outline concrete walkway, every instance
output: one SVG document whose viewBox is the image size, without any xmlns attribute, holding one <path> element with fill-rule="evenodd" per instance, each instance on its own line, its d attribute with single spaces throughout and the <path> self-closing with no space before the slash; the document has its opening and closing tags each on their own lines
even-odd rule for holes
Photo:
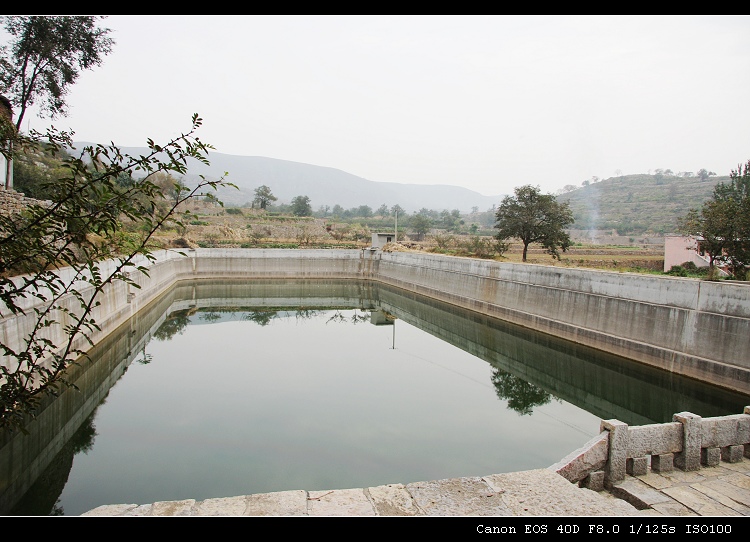
<svg viewBox="0 0 750 542">
<path fill-rule="evenodd" d="M 298 490 L 210 499 L 198 501 L 192 499 L 139 505 L 129 504 L 105 505 L 86 512 L 82 516 L 564 516 L 604 516 L 611 517 L 634 516 L 750 516 L 750 459 L 744 457 L 741 462 L 720 464 L 693 472 L 675 471 L 665 474 L 649 472 L 645 475 L 627 478 L 610 491 L 597 492 L 576 486 L 549 469 L 404 484 L 390 484 L 375 487 L 324 491 Z"/>
</svg>

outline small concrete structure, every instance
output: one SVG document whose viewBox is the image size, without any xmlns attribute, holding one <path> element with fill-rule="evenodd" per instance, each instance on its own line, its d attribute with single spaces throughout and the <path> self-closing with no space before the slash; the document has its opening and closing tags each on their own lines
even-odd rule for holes
<svg viewBox="0 0 750 542">
<path fill-rule="evenodd" d="M 381 248 L 388 243 L 395 242 L 396 236 L 394 232 L 388 233 L 372 233 L 372 247 L 377 248 Z"/>
<path fill-rule="evenodd" d="M 370 323 L 377 326 L 386 325 L 394 325 L 395 318 L 387 314 L 381 310 L 371 310 Z"/>
</svg>

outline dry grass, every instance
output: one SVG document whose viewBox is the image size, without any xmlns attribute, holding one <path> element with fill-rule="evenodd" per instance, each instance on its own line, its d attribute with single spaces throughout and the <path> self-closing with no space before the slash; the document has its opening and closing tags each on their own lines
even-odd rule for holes
<svg viewBox="0 0 750 542">
<path fill-rule="evenodd" d="M 371 232 L 365 228 L 319 218 L 278 216 L 254 209 L 227 210 L 219 206 L 198 202 L 191 202 L 189 207 L 180 210 L 179 218 L 185 227 L 160 231 L 155 240 L 163 247 L 216 247 L 229 248 L 252 247 L 314 248 L 368 248 L 371 244 Z M 649 244 L 634 246 L 601 244 L 612 240 L 603 237 L 590 244 L 578 243 L 560 254 L 560 260 L 554 259 L 541 248 L 533 246 L 528 250 L 527 263 L 556 266 L 642 272 L 661 272 L 663 268 L 663 245 Z M 500 255 L 487 248 L 493 241 L 488 237 L 479 238 L 469 235 L 452 235 L 448 244 L 443 236 L 428 236 L 423 240 L 410 239 L 408 235 L 397 244 L 392 243 L 385 246 L 383 250 L 439 253 L 458 256 L 477 257 L 506 262 L 522 262 L 522 244 L 513 242 L 507 251 Z"/>
</svg>

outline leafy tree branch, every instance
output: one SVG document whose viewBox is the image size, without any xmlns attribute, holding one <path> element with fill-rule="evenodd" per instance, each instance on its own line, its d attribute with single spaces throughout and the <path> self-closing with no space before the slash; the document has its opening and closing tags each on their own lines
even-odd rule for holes
<svg viewBox="0 0 750 542">
<path fill-rule="evenodd" d="M 67 385 L 66 369 L 86 353 L 82 344 L 92 344 L 91 334 L 100 329 L 94 317 L 94 309 L 100 305 L 101 294 L 117 281 L 139 288 L 134 272 L 148 275 L 147 263 L 154 260 L 151 242 L 156 232 L 170 224 L 179 224 L 176 209 L 188 199 L 203 197 L 223 186 L 234 186 L 223 179 L 209 180 L 201 176 L 195 188 L 187 189 L 181 181 L 175 181 L 174 191 L 167 195 L 153 180 L 161 173 L 186 174 L 191 158 L 208 165 L 208 153 L 213 148 L 194 135 L 203 122 L 196 113 L 190 130 L 162 145 L 148 139 L 148 153 L 135 157 L 124 154 L 114 145 L 89 146 L 63 160 L 62 176 L 48 181 L 44 189 L 51 199 L 31 204 L 23 212 L 0 217 L 0 316 L 19 315 L 32 316 L 34 322 L 18 349 L 5 344 L 0 345 L 3 358 L 0 368 L 0 427 L 21 428 L 38 407 L 41 396 L 58 393 L 60 387 Z M 46 152 L 57 154 L 65 147 L 72 148 L 71 135 L 50 130 L 45 135 L 17 136 L 17 149 L 41 144 Z M 121 243 L 117 241 L 125 220 L 138 224 L 141 235 L 137 242 Z M 123 175 L 132 181 L 123 186 Z M 50 337 L 64 337 L 58 342 Z"/>
</svg>

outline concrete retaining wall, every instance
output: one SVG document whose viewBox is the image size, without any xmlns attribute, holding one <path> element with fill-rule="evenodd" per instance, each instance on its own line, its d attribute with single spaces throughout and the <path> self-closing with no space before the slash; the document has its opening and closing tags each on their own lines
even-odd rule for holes
<svg viewBox="0 0 750 542">
<path fill-rule="evenodd" d="M 509 263 L 423 254 L 399 253 L 383 253 L 379 259 L 375 278 L 380 281 L 518 324 L 667 370 L 745 393 L 750 392 L 750 284 L 702 281 L 690 279 Z"/>
<path fill-rule="evenodd" d="M 417 253 L 389 253 L 378 250 L 182 249 L 156 252 L 154 262 L 143 259 L 138 262 L 149 270 L 147 276 L 133 270 L 131 276 L 141 288 L 118 282 L 104 292 L 93 314 L 102 331 L 92 335 L 95 343 L 146 306 L 178 280 L 208 278 L 254 279 L 261 278 L 347 279 L 374 280 L 408 290 L 686 376 L 750 394 L 750 285 L 743 284 L 509 263 Z M 33 325 L 34 318 L 22 316 L 0 320 L 0 339 L 11 348 L 20 348 Z M 46 331 L 51 339 L 60 341 L 62 333 L 59 325 Z M 102 271 L 113 270 L 117 262 L 109 262 Z M 34 299 L 25 300 L 27 310 L 34 306 Z M 62 323 L 70 323 L 63 315 L 57 315 Z M 72 300 L 68 304 L 73 311 L 76 305 Z"/>
</svg>

